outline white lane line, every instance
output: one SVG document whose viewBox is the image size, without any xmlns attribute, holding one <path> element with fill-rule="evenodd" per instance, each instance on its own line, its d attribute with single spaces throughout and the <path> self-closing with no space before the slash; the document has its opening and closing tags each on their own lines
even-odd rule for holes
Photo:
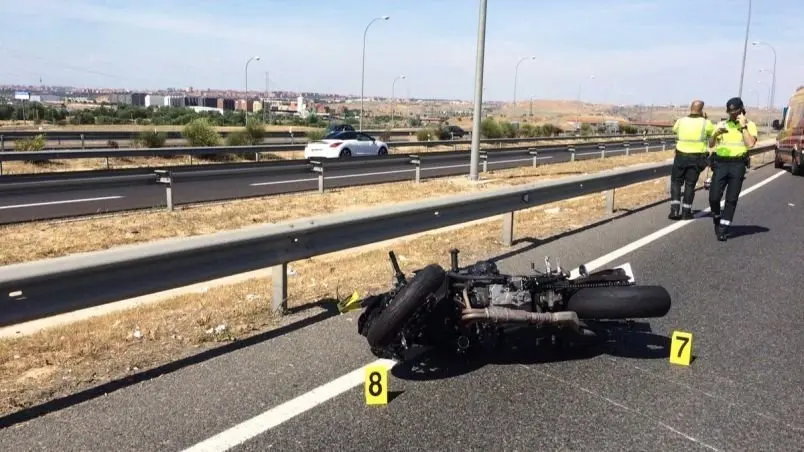
<svg viewBox="0 0 804 452">
<path fill-rule="evenodd" d="M 86 198 L 80 199 L 76 199 L 56 201 L 51 201 L 36 203 L 22 204 L 14 205 L 0 206 L 0 210 L 16 209 L 34 207 L 55 205 L 64 204 L 87 202 L 91 202 L 115 199 L 120 199 L 125 197 L 123 196 L 108 196 L 106 197 Z"/>
<path fill-rule="evenodd" d="M 381 359 L 368 364 L 271 409 L 255 417 L 245 421 L 181 452 L 225 451 L 261 434 L 291 419 L 296 416 L 317 406 L 353 388 L 363 384 L 366 367 L 378 364 L 385 366 L 389 370 L 396 365 L 396 361 Z M 589 270 L 596 268 L 654 241 L 688 224 L 694 220 L 684 220 L 662 229 L 593 261 L 586 265 Z M 786 173 L 786 171 L 780 171 L 741 192 L 741 197 L 758 189 Z M 577 277 L 577 268 L 571 272 Z"/>
<path fill-rule="evenodd" d="M 183 451 L 185 452 L 220 451 L 228 450 L 258 435 L 359 385 L 365 381 L 365 370 L 367 366 L 380 365 L 389 370 L 397 364 L 395 360 L 379 359 L 286 402 L 218 434 Z"/>
<path fill-rule="evenodd" d="M 368 176 L 385 175 L 411 172 L 415 171 L 415 167 L 409 169 L 395 170 L 365 173 L 361 173 L 333 176 L 326 176 L 326 179 L 340 179 L 364 177 Z M 318 177 L 309 178 L 295 179 L 254 183 L 248 184 L 251 186 L 264 186 L 317 181 Z M 423 167 L 420 171 L 430 171 L 466 167 L 470 166 L 468 164 L 460 164 L 431 167 Z M 531 157 L 527 158 L 515 159 L 506 160 L 488 161 L 487 165 L 532 161 Z M 624 149 L 617 149 L 607 150 L 606 153 L 623 152 L 626 150 Z M 598 154 L 601 152 L 593 152 L 577 154 L 578 156 Z M 554 156 L 544 156 L 536 158 L 539 160 L 552 159 Z"/>
<path fill-rule="evenodd" d="M 326 176 L 326 179 L 341 179 L 380 175 L 396 174 L 401 173 L 414 172 L 416 168 L 407 168 L 409 169 L 393 170 L 376 172 L 358 173 L 334 176 Z M 277 185 L 282 184 L 303 182 L 318 181 L 317 177 L 313 178 L 309 178 L 255 183 L 250 184 L 250 186 Z M 468 167 L 470 164 L 456 164 L 454 165 L 448 165 L 433 167 L 423 167 L 420 171 L 431 171 L 464 167 Z M 532 158 L 524 159 L 500 161 L 488 162 L 489 165 L 499 163 L 507 163 L 523 161 L 532 161 Z M 545 156 L 543 157 L 538 157 L 539 160 L 549 159 L 553 156 Z"/>
<path fill-rule="evenodd" d="M 689 224 L 696 220 L 680 220 L 674 223 L 625 246 L 609 253 L 585 264 L 586 269 L 590 272 L 603 266 L 623 256 L 655 241 Z M 751 193 L 787 173 L 785 171 L 781 171 L 741 191 L 739 198 Z M 712 210 L 708 207 L 696 214 L 696 218 L 700 218 Z M 577 267 L 570 272 L 573 279 L 580 275 Z M 721 201 L 721 207 L 722 209 L 726 201 Z"/>
</svg>

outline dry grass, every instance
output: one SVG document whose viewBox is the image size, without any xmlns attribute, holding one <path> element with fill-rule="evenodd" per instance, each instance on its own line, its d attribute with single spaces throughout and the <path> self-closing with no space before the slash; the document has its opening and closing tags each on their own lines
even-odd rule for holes
<svg viewBox="0 0 804 452">
<path fill-rule="evenodd" d="M 45 221 L 5 226 L 0 226 L 0 233 L 5 238 L 0 245 L 0 265 L 53 257 L 172 237 L 183 237 L 234 229 L 260 223 L 272 223 L 297 218 L 360 208 L 480 190 L 490 186 L 506 186 L 530 182 L 546 178 L 593 172 L 633 163 L 662 161 L 670 157 L 671 151 L 545 165 L 490 172 L 486 184 L 474 186 L 455 182 L 465 180 L 461 177 L 453 178 L 425 179 L 419 184 L 412 182 L 398 182 L 329 190 L 322 194 L 314 192 L 280 195 L 240 200 L 217 204 L 181 207 L 173 212 L 164 211 L 142 212 L 98 218 L 81 219 L 69 222 L 49 222 Z"/>
<path fill-rule="evenodd" d="M 160 157 L 151 157 L 109 158 L 53 160 L 46 163 L 40 163 L 36 164 L 16 161 L 2 163 L 3 174 L 7 175 L 16 174 L 34 174 L 52 172 L 59 172 L 146 167 L 161 167 L 178 165 L 201 164 L 212 164 L 254 161 L 253 157 L 246 158 L 232 154 L 227 156 L 222 155 L 214 159 L 199 159 L 198 157 L 182 156 L 172 158 Z M 411 154 L 463 150 L 468 152 L 469 145 L 465 144 L 450 146 L 420 146 L 394 147 L 392 143 L 389 150 L 391 154 Z M 261 152 L 259 157 L 261 161 L 268 160 L 304 160 L 303 151 L 288 151 L 275 153 Z M 544 146 L 544 141 L 495 144 L 482 144 L 481 149 L 495 149 L 528 146 Z M 557 140 L 550 143 L 558 146 L 573 143 L 583 142 L 585 140 L 569 139 L 567 140 Z M 596 140 L 602 142 L 619 141 L 623 139 L 611 138 Z"/>
<path fill-rule="evenodd" d="M 39 403 L 181 358 L 224 341 L 242 339 L 274 327 L 277 321 L 269 314 L 271 280 L 259 278 L 234 285 L 215 287 L 204 293 L 187 294 L 162 302 L 54 328 L 29 336 L 0 341 L 0 415 L 4 415 Z M 386 252 L 392 248 L 397 252 L 404 272 L 434 262 L 448 266 L 448 249 L 457 245 L 461 250 L 463 263 L 504 252 L 498 240 L 500 233 L 500 220 L 493 220 L 444 233 L 437 231 L 366 251 L 341 252 L 293 263 L 295 275 L 289 277 L 289 307 L 308 305 L 314 300 L 333 299 L 358 290 L 362 293 L 384 290 L 390 282 L 391 275 Z M 543 238 L 580 227 L 605 217 L 605 195 L 598 194 L 542 206 L 517 213 L 515 217 L 515 232 L 518 237 Z M 617 209 L 631 209 L 661 200 L 666 197 L 664 180 L 658 179 L 617 190 Z M 528 169 L 520 169 L 499 178 L 497 185 L 528 178 Z M 343 194 L 334 193 L 326 196 L 339 197 Z M 553 176 L 561 171 L 555 166 Z"/>
<path fill-rule="evenodd" d="M 155 130 L 161 132 L 166 132 L 171 131 L 178 132 L 182 131 L 184 126 L 178 125 L 127 125 L 68 125 L 62 126 L 46 125 L 42 125 L 42 132 L 49 133 L 91 131 L 137 132 Z M 34 125 L 20 121 L 0 121 L 0 131 L 39 131 L 40 126 Z M 318 127 L 302 126 L 274 125 L 265 125 L 265 130 L 271 132 L 287 132 L 291 126 L 294 132 L 318 129 Z M 242 130 L 243 126 L 219 126 L 215 129 L 220 132 L 226 132 Z"/>
</svg>

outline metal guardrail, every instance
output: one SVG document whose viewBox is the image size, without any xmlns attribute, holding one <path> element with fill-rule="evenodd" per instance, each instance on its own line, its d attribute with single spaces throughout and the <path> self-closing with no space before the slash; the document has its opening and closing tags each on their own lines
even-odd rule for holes
<svg viewBox="0 0 804 452">
<path fill-rule="evenodd" d="M 17 161 L 32 161 L 103 158 L 120 157 L 168 157 L 210 155 L 240 154 L 277 153 L 305 150 L 306 144 L 277 144 L 275 145 L 217 146 L 211 147 L 185 147 L 94 149 L 64 150 L 35 151 L 31 152 L 11 151 L 0 152 L 0 162 Z M 481 139 L 481 144 L 494 144 L 564 140 L 594 141 L 592 140 L 620 138 L 624 140 L 635 140 L 639 137 L 623 135 L 605 135 L 603 136 L 575 137 L 543 137 L 521 138 Z M 444 140 L 440 141 L 388 141 L 389 147 L 393 148 L 408 147 L 415 147 L 454 146 L 471 144 L 471 140 Z M 671 135 L 652 135 L 650 140 L 669 137 Z"/>
<path fill-rule="evenodd" d="M 319 173 L 319 178 L 323 178 L 324 166 L 328 170 L 358 170 L 368 168 L 378 168 L 410 164 L 410 155 L 398 154 L 391 154 L 383 156 L 352 157 L 344 160 L 339 159 L 291 160 L 269 161 L 258 163 L 224 163 L 212 165 L 191 165 L 159 168 L 156 172 L 168 170 L 173 182 L 217 177 L 221 178 L 260 175 L 268 176 L 291 172 L 301 174 L 313 171 Z M 125 168 L 127 169 L 45 173 L 12 175 L 0 177 L 0 195 L 24 194 L 36 189 L 40 193 L 55 190 L 65 190 L 79 188 L 119 186 L 152 183 L 159 177 L 153 168 Z M 544 154 L 570 152 L 570 161 L 574 161 L 576 152 L 587 149 L 600 151 L 601 157 L 605 156 L 605 148 L 612 145 L 625 147 L 627 156 L 630 148 L 649 150 L 650 146 L 674 142 L 661 139 L 654 139 L 636 142 L 617 141 L 605 143 L 595 143 L 573 144 L 559 147 L 543 146 L 532 146 L 496 149 L 490 152 L 482 149 L 481 154 L 483 172 L 487 172 L 488 158 L 489 154 L 496 156 L 515 156 L 526 152 L 530 156 L 540 152 Z M 417 155 L 416 162 L 446 162 L 468 157 L 467 151 L 436 151 Z"/>
<path fill-rule="evenodd" d="M 272 309 L 281 312 L 287 307 L 287 263 L 395 238 L 503 214 L 503 245 L 512 245 L 514 212 L 548 203 L 601 192 L 613 193 L 617 188 L 669 176 L 673 162 L 638 165 L 591 175 L 581 176 L 415 202 L 401 203 L 390 206 L 305 218 L 200 236 L 159 240 L 153 242 L 0 267 L 0 325 L 8 325 L 58 314 L 249 271 L 271 268 L 273 284 Z M 752 149 L 752 154 L 772 149 L 773 145 Z"/>
</svg>

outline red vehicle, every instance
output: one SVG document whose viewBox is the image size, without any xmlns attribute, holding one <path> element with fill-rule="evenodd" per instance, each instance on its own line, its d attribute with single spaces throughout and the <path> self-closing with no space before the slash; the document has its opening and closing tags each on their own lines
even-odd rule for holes
<svg viewBox="0 0 804 452">
<path fill-rule="evenodd" d="M 775 130 L 779 131 L 775 153 L 775 168 L 782 168 L 788 163 L 791 167 L 791 173 L 794 175 L 804 175 L 804 168 L 802 165 L 804 158 L 804 86 L 800 86 L 789 99 L 788 105 L 784 108 L 782 120 L 777 119 L 773 121 L 772 125 Z"/>
</svg>

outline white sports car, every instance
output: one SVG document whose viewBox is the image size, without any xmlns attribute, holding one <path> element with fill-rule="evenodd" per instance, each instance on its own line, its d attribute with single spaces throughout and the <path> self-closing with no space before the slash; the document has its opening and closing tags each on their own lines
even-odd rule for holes
<svg viewBox="0 0 804 452">
<path fill-rule="evenodd" d="M 343 158 L 354 156 L 387 155 L 388 151 L 388 145 L 384 142 L 361 132 L 353 131 L 342 131 L 331 133 L 320 140 L 309 142 L 304 149 L 304 159 L 317 158 Z"/>
</svg>

